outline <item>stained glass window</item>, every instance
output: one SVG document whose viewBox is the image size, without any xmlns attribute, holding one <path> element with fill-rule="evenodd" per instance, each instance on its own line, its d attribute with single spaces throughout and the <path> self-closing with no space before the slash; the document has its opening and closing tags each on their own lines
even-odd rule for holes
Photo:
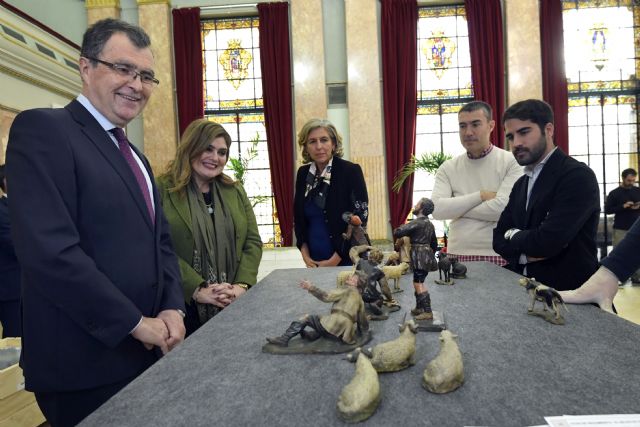
<svg viewBox="0 0 640 427">
<path fill-rule="evenodd" d="M 459 140 L 458 110 L 466 103 L 473 100 L 473 90 L 471 80 L 471 65 L 468 36 L 468 28 L 464 5 L 452 5 L 450 6 L 426 7 L 419 8 L 419 16 L 417 34 L 418 38 L 417 73 L 417 97 L 418 103 L 416 129 L 416 157 L 433 152 L 443 152 L 454 156 L 465 152 Z M 414 203 L 423 197 L 431 197 L 435 177 L 423 171 L 416 171 L 414 179 Z M 433 221 L 438 235 L 442 237 L 445 225 L 442 221 Z"/>
<path fill-rule="evenodd" d="M 639 56 L 640 46 L 636 42 L 640 36 L 640 8 L 634 0 L 601 0 L 577 1 L 563 1 L 563 18 L 565 49 L 565 64 L 569 94 L 569 152 L 573 157 L 588 164 L 595 172 L 600 186 L 602 207 L 607 194 L 619 185 L 621 171 L 630 167 L 638 170 L 638 97 L 640 93 L 637 77 L 640 66 Z M 600 239 L 604 242 L 604 229 L 611 227 L 612 219 L 606 219 L 603 214 Z M 606 245 L 602 245 L 602 255 L 606 254 Z M 607 231 L 607 241 L 612 238 Z"/>
<path fill-rule="evenodd" d="M 282 242 L 276 214 L 271 184 L 263 107 L 259 43 L 259 21 L 257 17 L 207 19 L 201 21 L 203 47 L 205 117 L 223 125 L 232 138 L 230 158 L 225 170 L 227 174 L 238 179 L 240 170 L 245 170 L 241 180 L 254 209 L 262 241 L 267 247 L 280 246 Z M 238 159 L 234 163 L 231 159 Z"/>
</svg>

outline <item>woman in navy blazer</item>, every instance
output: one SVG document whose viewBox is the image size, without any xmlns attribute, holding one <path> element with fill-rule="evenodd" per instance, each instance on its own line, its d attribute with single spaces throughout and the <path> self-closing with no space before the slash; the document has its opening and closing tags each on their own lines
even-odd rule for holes
<svg viewBox="0 0 640 427">
<path fill-rule="evenodd" d="M 343 154 L 342 139 L 333 124 L 326 120 L 312 119 L 304 125 L 298 136 L 298 144 L 302 150 L 302 156 L 305 163 L 297 172 L 294 205 L 294 225 L 297 246 L 300 250 L 306 266 L 311 267 L 343 265 L 352 265 L 348 254 L 351 244 L 342 237 L 348 225 L 342 218 L 343 213 L 351 212 L 359 216 L 362 222 L 362 227 L 366 227 L 368 216 L 368 196 L 365 180 L 360 166 L 341 158 Z"/>
</svg>

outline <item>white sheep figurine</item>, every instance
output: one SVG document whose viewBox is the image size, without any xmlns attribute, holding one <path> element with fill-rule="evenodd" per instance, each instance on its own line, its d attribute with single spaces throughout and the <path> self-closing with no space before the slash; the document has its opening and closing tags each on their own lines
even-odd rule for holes
<svg viewBox="0 0 640 427">
<path fill-rule="evenodd" d="M 373 366 L 378 373 L 400 371 L 415 364 L 416 341 L 417 327 L 415 320 L 411 319 L 399 326 L 400 336 L 396 339 L 379 344 L 372 348 L 361 349 L 357 349 L 351 354 L 346 357 L 352 361 L 356 358 L 358 353 L 363 353 L 369 357 Z"/>
<path fill-rule="evenodd" d="M 406 273 L 409 268 L 409 263 L 403 262 L 398 265 L 386 265 L 381 268 L 386 277 L 388 282 L 392 279 L 394 280 L 394 285 L 393 292 L 401 292 L 402 290 L 399 286 L 399 281 L 400 277 Z"/>
<path fill-rule="evenodd" d="M 355 423 L 368 419 L 376 410 L 381 400 L 380 388 L 378 374 L 372 365 L 370 360 L 366 355 L 360 354 L 357 357 L 355 373 L 352 379 L 342 390 L 338 399 L 337 408 L 339 418 L 346 422 Z"/>
<path fill-rule="evenodd" d="M 447 330 L 443 330 L 440 335 L 440 350 L 438 354 L 432 361 L 428 363 L 424 371 L 422 384 L 424 388 L 433 393 L 441 394 L 450 392 L 455 390 L 463 384 L 464 380 L 463 360 L 462 355 L 455 340 L 457 336 Z"/>
</svg>

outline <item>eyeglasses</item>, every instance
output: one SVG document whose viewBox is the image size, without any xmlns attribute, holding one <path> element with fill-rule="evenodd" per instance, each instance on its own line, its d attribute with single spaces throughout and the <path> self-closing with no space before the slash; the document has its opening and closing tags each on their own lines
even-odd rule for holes
<svg viewBox="0 0 640 427">
<path fill-rule="evenodd" d="M 154 87 L 159 84 L 159 80 L 155 78 L 151 72 L 147 71 L 137 71 L 133 66 L 125 64 L 113 63 L 90 57 L 86 58 L 92 61 L 95 61 L 110 68 L 115 71 L 119 75 L 134 80 L 139 76 L 141 83 Z"/>
</svg>

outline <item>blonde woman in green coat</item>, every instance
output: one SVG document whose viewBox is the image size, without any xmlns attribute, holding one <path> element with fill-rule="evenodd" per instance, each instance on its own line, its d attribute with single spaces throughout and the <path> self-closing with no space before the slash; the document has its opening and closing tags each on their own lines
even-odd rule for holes
<svg viewBox="0 0 640 427">
<path fill-rule="evenodd" d="M 173 245 L 178 256 L 187 311 L 185 321 L 187 336 L 225 307 L 244 294 L 256 281 L 257 273 L 262 254 L 262 245 L 254 213 L 243 186 L 222 172 L 229 158 L 230 136 L 220 124 L 203 119 L 197 119 L 185 129 L 174 160 L 169 163 L 167 170 L 158 180 L 163 209 L 169 223 Z"/>
</svg>

